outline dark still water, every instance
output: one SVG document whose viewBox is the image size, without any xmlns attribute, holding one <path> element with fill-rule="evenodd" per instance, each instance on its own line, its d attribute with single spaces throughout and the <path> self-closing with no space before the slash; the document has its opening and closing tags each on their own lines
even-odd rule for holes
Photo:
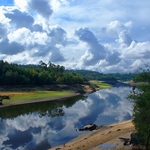
<svg viewBox="0 0 150 150">
<path fill-rule="evenodd" d="M 76 129 L 84 126 L 91 123 L 95 123 L 98 125 L 107 125 L 113 123 L 131 119 L 132 111 L 132 105 L 126 98 L 129 94 L 132 88 L 129 87 L 115 87 L 108 89 L 103 89 L 91 94 L 84 95 L 83 97 L 78 97 L 71 99 L 58 101 L 33 104 L 14 106 L 9 107 L 0 109 L 0 120 L 1 118 L 0 127 L 0 149 L 3 150 L 46 150 L 54 146 L 67 142 L 80 134 L 82 134 L 85 132 L 76 132 Z"/>
</svg>

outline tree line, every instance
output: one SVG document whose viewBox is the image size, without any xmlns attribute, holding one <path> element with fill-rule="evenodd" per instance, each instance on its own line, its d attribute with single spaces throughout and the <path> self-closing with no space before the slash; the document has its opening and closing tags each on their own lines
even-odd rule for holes
<svg viewBox="0 0 150 150">
<path fill-rule="evenodd" d="M 84 77 L 86 80 L 100 80 L 104 81 L 113 80 L 117 80 L 128 81 L 133 79 L 137 74 L 135 73 L 108 73 L 106 74 L 95 71 L 85 70 L 66 70 L 66 72 L 73 72 Z"/>
<path fill-rule="evenodd" d="M 64 66 L 56 65 L 50 62 L 48 64 L 44 63 L 46 62 L 40 61 L 38 65 L 21 65 L 9 63 L 6 61 L 0 60 L 0 85 L 9 85 L 7 86 L 16 85 L 40 85 L 59 84 L 71 84 L 82 83 L 84 82 L 84 78 L 81 76 L 71 72 L 69 73 L 65 73 L 65 68 Z"/>
<path fill-rule="evenodd" d="M 111 74 L 105 74 L 94 71 L 86 70 L 66 70 L 64 66 L 57 65 L 50 62 L 46 63 L 42 61 L 40 61 L 38 65 L 21 65 L 10 63 L 6 61 L 0 60 L 0 85 L 9 85 L 7 86 L 14 85 L 33 85 L 33 86 L 37 85 L 41 85 L 60 84 L 69 84 L 84 83 L 85 81 L 94 80 L 100 80 L 104 81 L 111 80 L 122 80 L 124 81 L 133 79 L 133 77 L 137 74 L 128 73 L 130 74 L 121 74 L 117 73 Z"/>
<path fill-rule="evenodd" d="M 133 113 L 133 122 L 135 126 L 137 132 L 139 144 L 144 145 L 146 148 L 146 150 L 150 150 L 150 73 L 149 66 L 146 66 L 146 68 L 143 68 L 134 79 L 135 84 L 136 82 L 136 87 L 133 87 L 133 89 L 132 93 L 127 97 L 134 102 Z"/>
</svg>

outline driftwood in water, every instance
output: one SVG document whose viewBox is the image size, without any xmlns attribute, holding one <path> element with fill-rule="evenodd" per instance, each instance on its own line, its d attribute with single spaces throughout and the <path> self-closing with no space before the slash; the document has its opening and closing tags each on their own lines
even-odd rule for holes
<svg viewBox="0 0 150 150">
<path fill-rule="evenodd" d="M 89 124 L 91 125 L 87 125 L 82 128 L 80 128 L 76 131 L 83 131 L 87 130 L 92 131 L 97 129 L 99 127 L 95 124 Z"/>
<path fill-rule="evenodd" d="M 2 100 L 6 99 L 10 99 L 10 96 L 4 95 L 0 95 L 0 105 L 2 105 Z"/>
</svg>

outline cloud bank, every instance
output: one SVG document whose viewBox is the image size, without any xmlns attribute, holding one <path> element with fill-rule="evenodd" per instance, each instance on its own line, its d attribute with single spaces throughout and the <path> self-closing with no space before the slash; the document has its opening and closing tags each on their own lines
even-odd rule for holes
<svg viewBox="0 0 150 150">
<path fill-rule="evenodd" d="M 50 61 L 54 63 L 63 65 L 67 68 L 72 69 L 88 69 L 106 73 L 111 72 L 132 72 L 141 66 L 141 65 L 149 63 L 150 45 L 150 22 L 148 16 L 146 15 L 150 13 L 149 7 L 150 2 L 146 1 L 138 2 L 133 5 L 133 2 L 129 1 L 121 2 L 117 0 L 113 1 L 105 1 L 97 2 L 96 0 L 90 1 L 90 0 L 78 2 L 77 0 L 42 0 L 15 0 L 7 4 L 7 3 L 0 2 L 0 58 L 11 63 L 28 64 L 38 64 L 41 59 L 46 62 Z"/>
</svg>

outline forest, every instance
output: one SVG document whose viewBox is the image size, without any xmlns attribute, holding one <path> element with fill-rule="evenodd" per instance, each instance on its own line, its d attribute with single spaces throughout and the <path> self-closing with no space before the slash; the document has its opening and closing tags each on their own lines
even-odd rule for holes
<svg viewBox="0 0 150 150">
<path fill-rule="evenodd" d="M 119 73 L 110 73 L 106 74 L 100 73 L 96 71 L 84 70 L 67 70 L 64 72 L 72 72 L 77 74 L 83 77 L 84 79 L 89 80 L 99 80 L 103 81 L 114 80 L 129 81 L 133 79 L 137 74 L 135 73 L 121 73 L 123 74 Z"/>
<path fill-rule="evenodd" d="M 0 60 L 0 84 L 1 86 L 6 85 L 8 86 L 17 85 L 35 86 L 55 84 L 81 84 L 90 80 L 100 80 L 104 81 L 109 80 L 124 80 L 122 81 L 132 80 L 135 75 L 135 74 L 128 73 L 130 74 L 118 74 L 120 73 L 112 74 L 105 74 L 94 71 L 84 70 L 66 70 L 64 66 L 57 65 L 50 62 L 46 63 L 42 61 L 40 61 L 38 65 L 31 65 L 33 64 L 27 65 L 21 65 L 12 63 L 8 63 L 7 61 Z"/>
<path fill-rule="evenodd" d="M 133 92 L 127 97 L 130 99 L 133 104 L 134 102 L 133 113 L 132 119 L 135 126 L 135 128 L 137 132 L 139 144 L 144 145 L 146 150 L 150 150 L 150 110 L 149 112 L 150 104 L 150 66 L 146 64 L 144 68 L 142 68 L 139 70 L 139 74 L 134 78 L 134 82 L 138 84 L 137 85 L 136 88 L 133 88 Z"/>
<path fill-rule="evenodd" d="M 71 73 L 64 73 L 65 69 L 65 67 L 58 65 L 56 65 L 50 62 L 47 64 L 42 61 L 40 61 L 38 65 L 25 65 L 11 64 L 5 61 L 5 62 L 2 60 L 0 60 L 0 85 L 23 85 L 29 85 L 33 86 L 37 85 L 41 85 L 60 84 L 68 84 L 83 83 L 84 81 L 83 77 L 74 73 L 70 72 Z"/>
</svg>

